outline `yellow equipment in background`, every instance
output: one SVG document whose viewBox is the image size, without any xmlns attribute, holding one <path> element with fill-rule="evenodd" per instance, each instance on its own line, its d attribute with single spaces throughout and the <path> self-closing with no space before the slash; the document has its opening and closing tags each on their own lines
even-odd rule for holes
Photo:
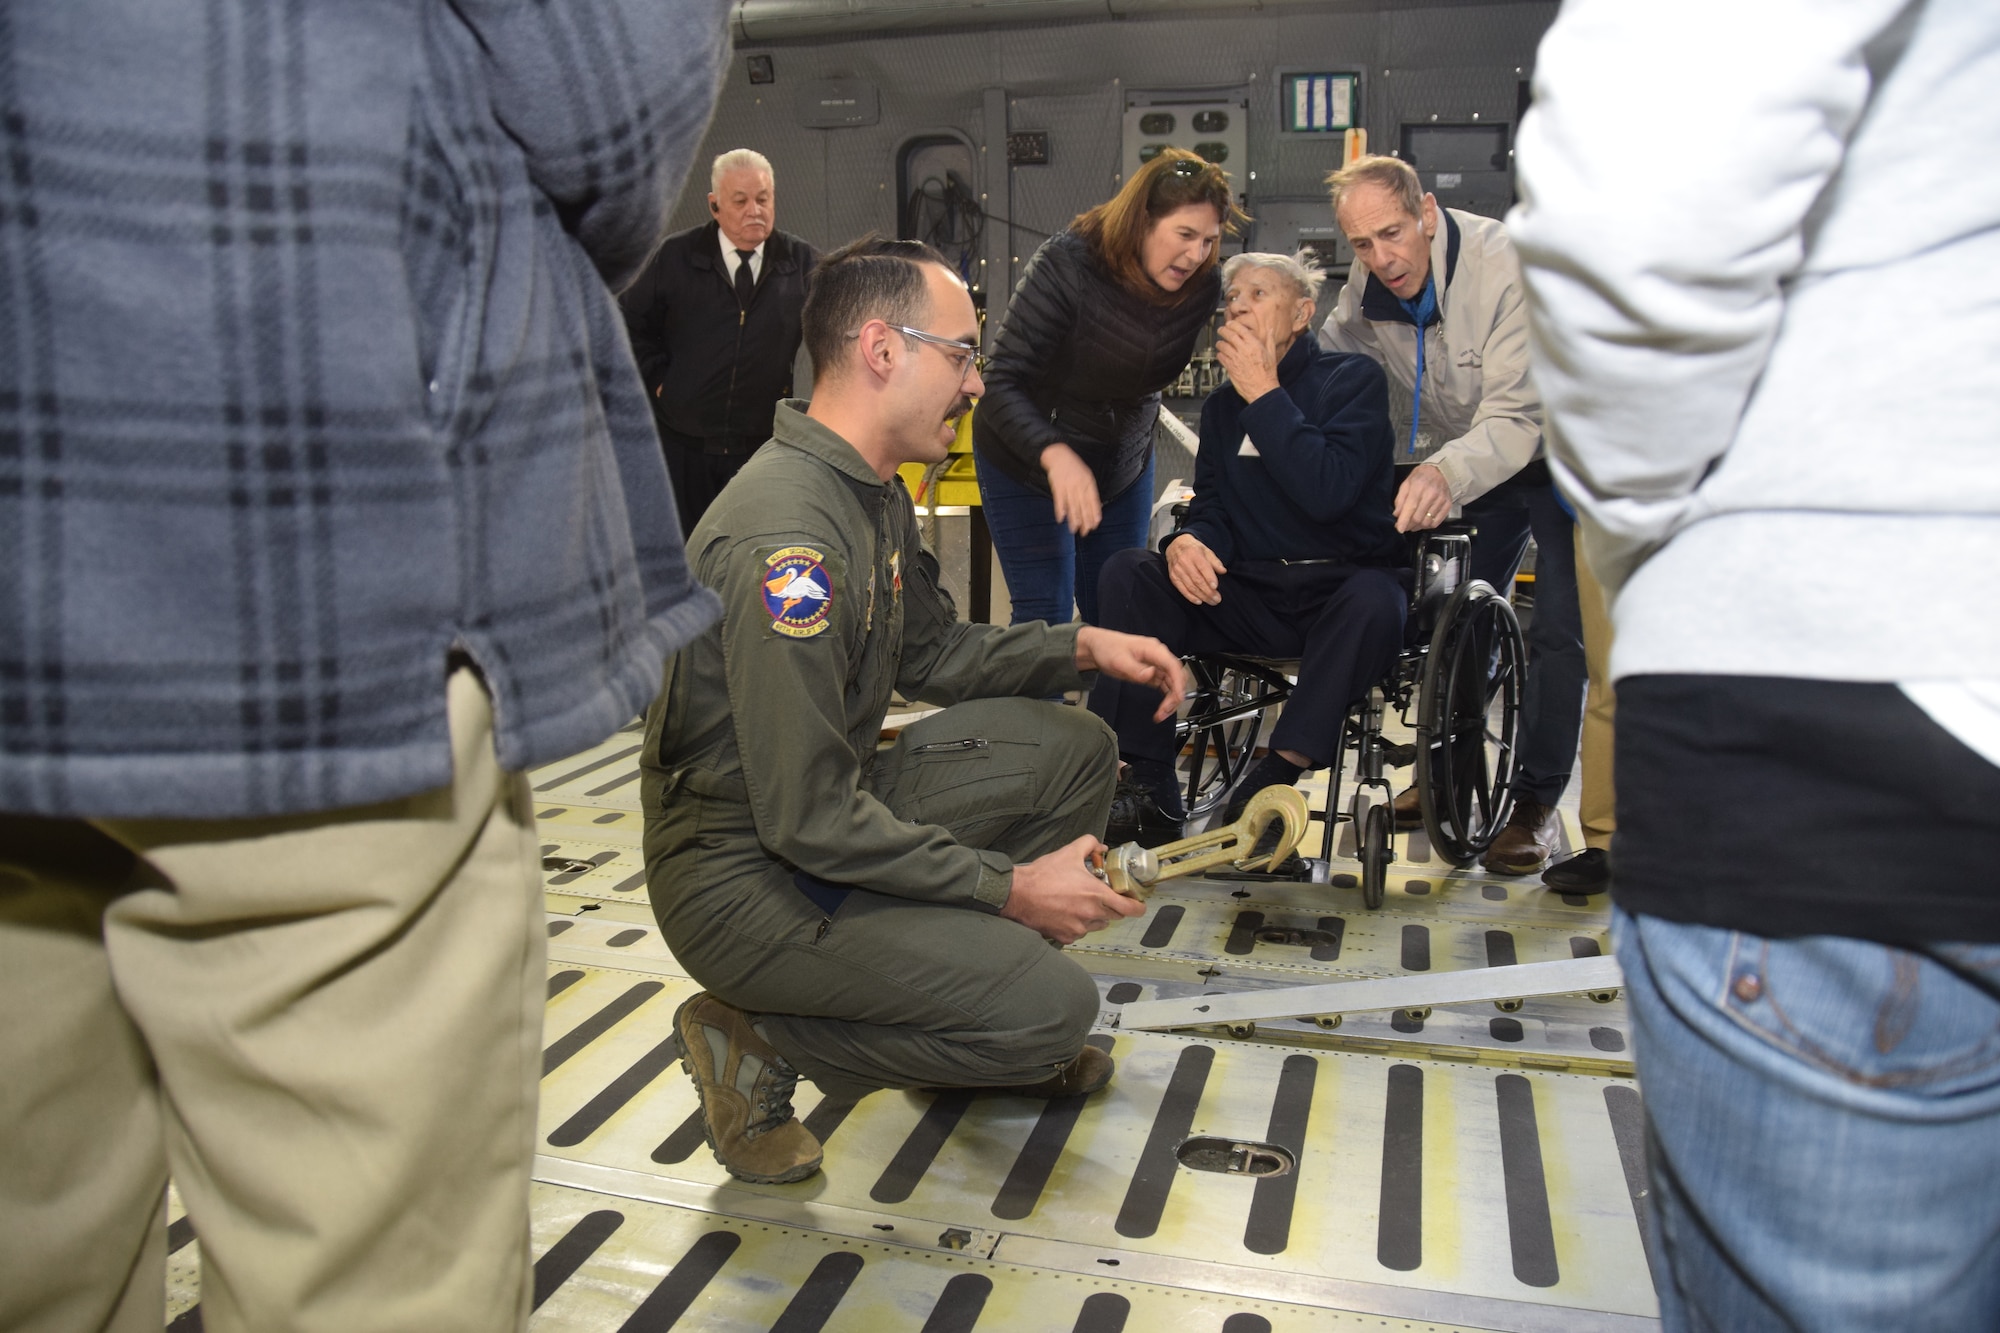
<svg viewBox="0 0 2000 1333">
<path fill-rule="evenodd" d="M 972 448 L 971 422 L 974 412 L 968 411 L 959 420 L 948 458 L 943 463 L 929 466 L 913 463 L 901 465 L 899 472 L 916 505 L 921 508 L 960 506 L 977 507 L 981 503 L 977 484 Z"/>
</svg>

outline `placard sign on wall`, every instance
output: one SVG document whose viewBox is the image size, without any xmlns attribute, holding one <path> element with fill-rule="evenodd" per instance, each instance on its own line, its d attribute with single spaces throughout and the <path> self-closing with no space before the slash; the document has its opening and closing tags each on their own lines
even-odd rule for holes
<svg viewBox="0 0 2000 1333">
<path fill-rule="evenodd" d="M 1281 132 L 1299 134 L 1340 133 L 1357 125 L 1359 97 L 1359 75 L 1352 73 L 1286 72 L 1279 76 L 1280 111 L 1279 122 Z"/>
<path fill-rule="evenodd" d="M 1126 177 L 1168 147 L 1187 149 L 1227 170 L 1239 195 L 1246 189 L 1248 164 L 1247 141 L 1248 97 L 1243 94 L 1208 92 L 1152 92 L 1132 91 L 1127 94 L 1124 115 L 1121 171 Z"/>
</svg>

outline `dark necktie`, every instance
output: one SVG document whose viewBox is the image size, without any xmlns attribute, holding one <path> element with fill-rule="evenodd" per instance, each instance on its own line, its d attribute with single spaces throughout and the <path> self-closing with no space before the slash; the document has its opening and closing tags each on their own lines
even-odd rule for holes
<svg viewBox="0 0 2000 1333">
<path fill-rule="evenodd" d="M 754 293 L 755 279 L 750 262 L 754 256 L 754 250 L 735 250 L 740 262 L 735 274 L 735 291 L 741 308 L 746 311 Z"/>
</svg>

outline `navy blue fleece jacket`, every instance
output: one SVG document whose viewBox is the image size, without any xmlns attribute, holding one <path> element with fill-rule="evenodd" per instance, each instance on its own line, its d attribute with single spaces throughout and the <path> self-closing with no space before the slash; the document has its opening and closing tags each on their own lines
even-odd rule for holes
<svg viewBox="0 0 2000 1333">
<path fill-rule="evenodd" d="M 1392 507 L 1394 467 L 1385 375 L 1377 363 L 1363 355 L 1323 351 L 1310 337 L 1297 338 L 1277 365 L 1280 387 L 1247 405 L 1232 386 L 1214 392 L 1204 405 L 1195 474 L 1195 495 L 1184 523 L 1166 542 L 1184 533 L 1198 537 L 1227 566 L 1243 560 L 1330 559 L 1358 565 L 1393 566 L 1406 562 L 1405 543 L 1394 530 Z M 1246 438 L 1255 453 L 1244 452 Z"/>
</svg>

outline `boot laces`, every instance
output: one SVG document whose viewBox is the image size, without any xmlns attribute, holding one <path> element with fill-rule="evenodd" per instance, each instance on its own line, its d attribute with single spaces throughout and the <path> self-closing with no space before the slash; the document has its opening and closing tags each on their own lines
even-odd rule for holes
<svg viewBox="0 0 2000 1333">
<path fill-rule="evenodd" d="M 755 1110 L 760 1118 L 746 1127 L 745 1138 L 752 1139 L 777 1128 L 794 1118 L 792 1099 L 799 1073 L 780 1061 L 768 1064 L 758 1080 Z"/>
</svg>

